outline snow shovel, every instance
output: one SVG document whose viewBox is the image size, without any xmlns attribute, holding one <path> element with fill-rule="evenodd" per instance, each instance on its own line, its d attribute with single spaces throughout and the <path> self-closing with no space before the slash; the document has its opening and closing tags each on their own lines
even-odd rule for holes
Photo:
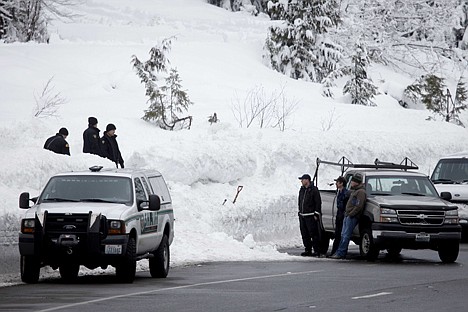
<svg viewBox="0 0 468 312">
<path fill-rule="evenodd" d="M 238 186 L 237 188 L 237 192 L 233 201 L 233 203 L 235 203 L 239 194 L 243 188 L 243 186 Z"/>
</svg>

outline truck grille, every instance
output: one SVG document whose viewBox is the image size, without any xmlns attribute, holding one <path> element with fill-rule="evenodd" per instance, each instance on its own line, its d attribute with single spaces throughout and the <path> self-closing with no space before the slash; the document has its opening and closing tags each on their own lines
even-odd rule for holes
<svg viewBox="0 0 468 312">
<path fill-rule="evenodd" d="M 408 225 L 442 225 L 444 221 L 445 211 L 417 210 L 397 210 L 398 218 L 401 224 Z"/>
<path fill-rule="evenodd" d="M 49 213 L 46 218 L 45 225 L 45 232 L 52 236 L 63 234 L 79 234 L 87 232 L 89 215 L 87 214 L 74 214 L 70 215 Z"/>
</svg>

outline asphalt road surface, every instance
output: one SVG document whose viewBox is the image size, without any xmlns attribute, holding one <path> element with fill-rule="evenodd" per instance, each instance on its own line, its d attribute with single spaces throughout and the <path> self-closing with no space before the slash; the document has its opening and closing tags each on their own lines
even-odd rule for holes
<svg viewBox="0 0 468 312">
<path fill-rule="evenodd" d="M 468 311 L 468 245 L 462 244 L 457 264 L 442 264 L 436 252 L 427 250 L 421 251 L 404 250 L 399 258 L 390 259 L 383 252 L 376 262 L 370 263 L 359 258 L 357 249 L 352 246 L 348 260 L 305 258 L 296 261 L 276 262 L 224 262 L 172 268 L 167 279 L 151 279 L 149 272 L 138 272 L 134 284 L 119 284 L 113 275 L 80 276 L 74 284 L 63 283 L 58 277 L 44 278 L 37 284 L 30 285 L 24 284 L 0 288 L 0 311 L 208 311 L 373 311 Z M 289 249 L 283 252 L 297 255 L 303 250 Z"/>
</svg>

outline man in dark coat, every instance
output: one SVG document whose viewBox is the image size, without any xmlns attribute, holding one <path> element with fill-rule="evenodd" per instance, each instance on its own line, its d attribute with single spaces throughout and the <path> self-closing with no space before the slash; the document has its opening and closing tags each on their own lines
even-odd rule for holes
<svg viewBox="0 0 468 312">
<path fill-rule="evenodd" d="M 343 226 L 343 222 L 345 215 L 345 210 L 347 202 L 349 198 L 349 192 L 346 188 L 346 179 L 342 176 L 340 176 L 335 180 L 337 189 L 336 202 L 336 207 L 337 209 L 335 221 L 335 237 L 331 253 L 331 255 L 335 254 L 335 253 L 339 246 L 341 239 L 341 234 Z"/>
<path fill-rule="evenodd" d="M 88 153 L 92 154 L 101 155 L 100 148 L 100 131 L 97 127 L 98 122 L 96 118 L 94 117 L 89 117 L 88 120 L 88 127 L 83 133 L 83 153 Z"/>
<path fill-rule="evenodd" d="M 57 134 L 47 139 L 44 145 L 44 149 L 46 149 L 54 152 L 60 154 L 70 155 L 70 151 L 68 143 L 65 139 L 67 138 L 68 134 L 69 134 L 67 129 L 65 128 L 61 128 Z"/>
<path fill-rule="evenodd" d="M 124 161 L 121 155 L 116 138 L 115 132 L 116 128 L 114 124 L 108 124 L 104 133 L 101 139 L 100 149 L 101 151 L 101 156 L 109 159 L 115 163 L 117 168 L 119 164 L 121 168 L 124 168 Z"/>
<path fill-rule="evenodd" d="M 301 234 L 305 250 L 300 256 L 320 256 L 319 243 L 319 219 L 321 212 L 321 198 L 318 189 L 312 184 L 310 175 L 306 174 L 298 178 L 301 180 L 302 185 L 299 192 L 298 202 L 299 212 L 298 211 Z M 312 247 L 314 251 L 312 254 Z"/>
</svg>

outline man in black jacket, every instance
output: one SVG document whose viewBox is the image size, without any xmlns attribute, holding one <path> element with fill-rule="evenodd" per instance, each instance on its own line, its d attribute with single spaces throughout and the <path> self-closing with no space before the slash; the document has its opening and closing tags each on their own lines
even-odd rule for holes
<svg viewBox="0 0 468 312">
<path fill-rule="evenodd" d="M 88 153 L 92 154 L 101 155 L 100 148 L 100 131 L 97 127 L 98 122 L 96 118 L 94 117 L 89 117 L 88 120 L 88 127 L 83 133 L 83 153 Z"/>
<path fill-rule="evenodd" d="M 305 250 L 300 256 L 320 256 L 319 245 L 319 219 L 321 212 L 321 198 L 318 189 L 312 184 L 310 175 L 306 174 L 298 178 L 301 180 L 302 185 L 299 192 L 299 196 L 298 200 L 300 229 Z M 313 247 L 314 253 L 311 252 Z"/>
<path fill-rule="evenodd" d="M 121 155 L 118 144 L 116 140 L 117 136 L 115 133 L 116 128 L 114 124 L 108 124 L 104 133 L 101 139 L 101 143 L 100 148 L 101 152 L 101 156 L 109 159 L 115 163 L 117 168 L 119 164 L 121 168 L 124 168 L 124 161 Z"/>
<path fill-rule="evenodd" d="M 70 151 L 68 143 L 65 139 L 67 138 L 68 134 L 69 134 L 67 129 L 65 128 L 61 128 L 57 134 L 47 139 L 44 145 L 44 149 L 46 149 L 54 152 L 60 154 L 70 155 Z"/>
</svg>

